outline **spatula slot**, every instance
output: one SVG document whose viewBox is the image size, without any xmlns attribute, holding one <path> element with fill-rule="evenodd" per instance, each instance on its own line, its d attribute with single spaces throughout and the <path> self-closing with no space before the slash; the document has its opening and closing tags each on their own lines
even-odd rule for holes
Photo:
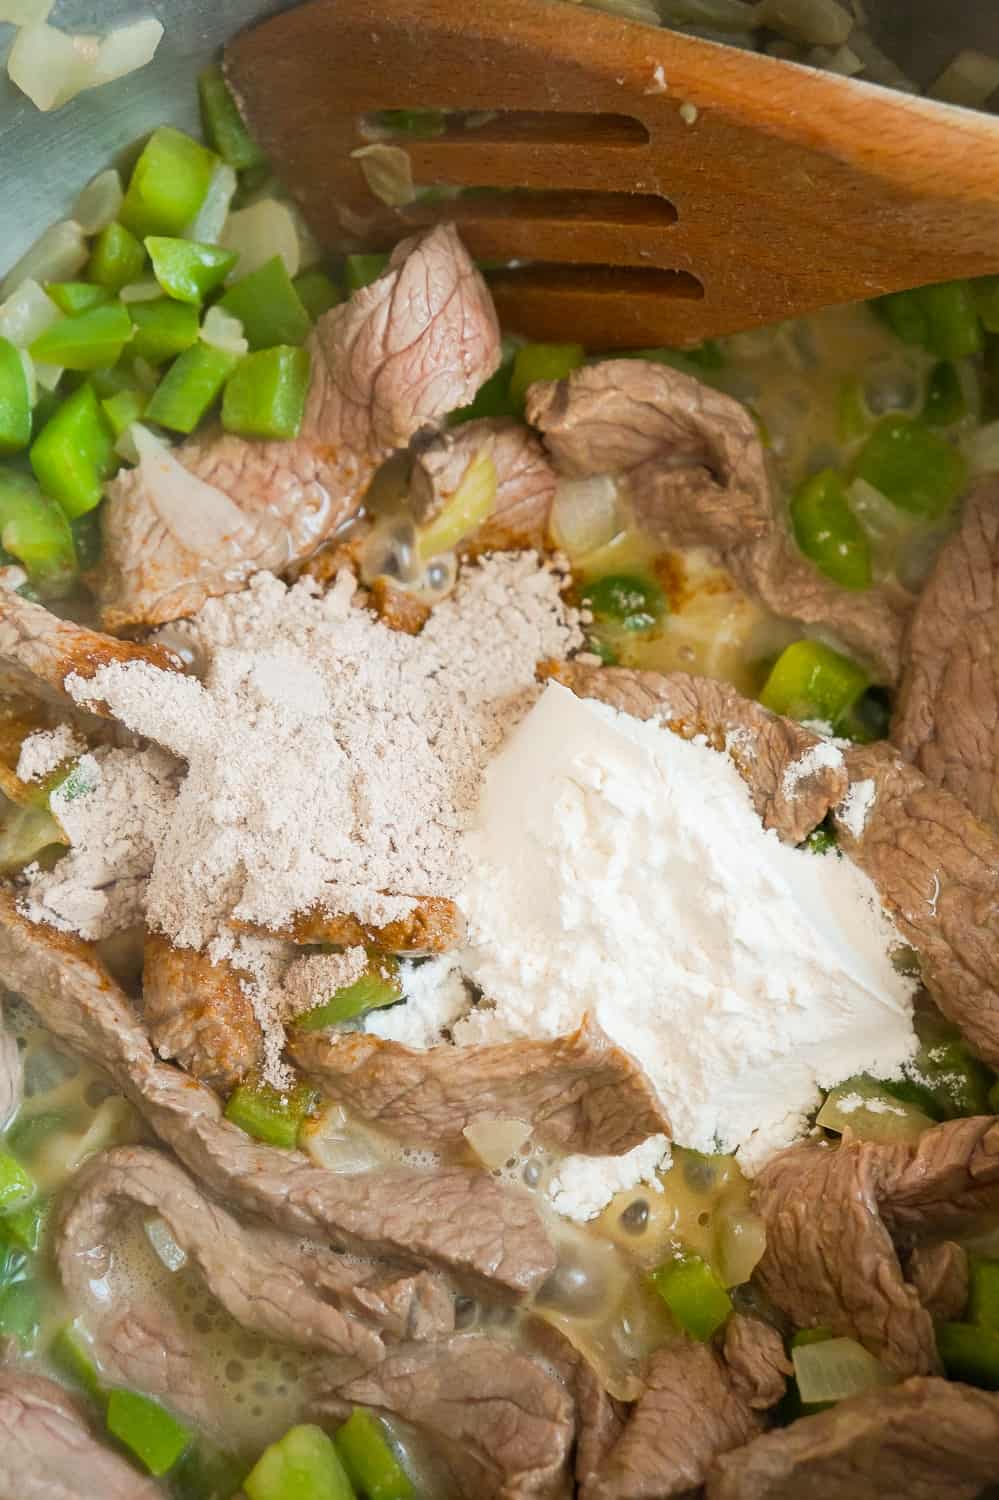
<svg viewBox="0 0 999 1500">
<path fill-rule="evenodd" d="M 405 216 L 407 223 L 431 225 L 443 216 L 460 224 L 516 218 L 523 221 L 631 227 L 667 227 L 676 223 L 678 216 L 675 206 L 667 199 L 654 194 L 577 191 L 511 191 L 489 188 L 462 192 L 461 196 L 447 199 L 445 206 L 439 199 L 425 199 L 407 207 Z"/>
<path fill-rule="evenodd" d="M 444 139 L 450 142 L 466 141 L 471 144 L 625 145 L 645 146 L 650 139 L 648 130 L 640 120 L 632 116 L 606 113 L 578 113 L 561 111 L 472 110 L 446 111 L 439 127 L 416 136 L 421 139 Z M 393 128 L 391 120 L 392 110 L 387 108 L 363 116 L 360 121 L 363 138 L 413 142 L 414 130 Z M 409 113 L 426 113 L 429 117 L 433 111 L 414 111 L 410 105 Z"/>
<path fill-rule="evenodd" d="M 589 298 L 609 299 L 622 296 L 653 301 L 669 298 L 686 301 L 701 301 L 705 295 L 703 283 L 688 271 L 600 265 L 569 265 L 537 262 L 486 272 L 490 285 L 506 293 L 515 294 L 518 289 L 574 294 L 583 293 Z"/>
</svg>

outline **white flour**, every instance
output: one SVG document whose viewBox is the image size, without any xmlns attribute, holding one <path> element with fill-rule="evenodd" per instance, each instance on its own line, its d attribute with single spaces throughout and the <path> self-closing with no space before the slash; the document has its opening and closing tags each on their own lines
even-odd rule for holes
<svg viewBox="0 0 999 1500">
<path fill-rule="evenodd" d="M 16 774 L 21 781 L 30 782 L 43 779 L 51 774 L 65 761 L 80 755 L 87 747 L 69 725 L 60 725 L 50 730 L 40 731 L 27 736 L 21 744 Z"/>
<path fill-rule="evenodd" d="M 563 1158 L 548 1185 L 548 1195 L 556 1212 L 579 1221 L 596 1217 L 618 1192 L 644 1183 L 657 1192 L 663 1192 L 656 1174 L 671 1165 L 671 1144 L 664 1135 L 651 1136 L 632 1150 L 617 1157 L 596 1158 L 576 1154 Z"/>
<path fill-rule="evenodd" d="M 838 810 L 838 814 L 849 832 L 855 838 L 860 838 L 864 830 L 868 814 L 876 799 L 876 783 L 871 779 L 863 779 L 852 784 Z"/>
<path fill-rule="evenodd" d="M 368 965 L 367 954 L 361 946 L 354 946 L 341 953 L 317 954 L 303 957 L 292 962 L 282 980 L 281 988 L 284 1005 L 284 1019 L 291 1019 L 328 1000 L 341 988 L 351 985 L 364 973 Z"/>
<path fill-rule="evenodd" d="M 417 1049 L 426 1049 L 435 1044 L 452 1023 L 468 1010 L 469 993 L 462 977 L 456 955 L 448 954 L 417 964 L 404 962 L 400 966 L 400 978 L 406 1003 L 374 1012 L 367 1017 L 365 1029 L 387 1040 L 392 1040 Z"/>
<path fill-rule="evenodd" d="M 837 770 L 844 765 L 842 752 L 834 745 L 826 740 L 812 746 L 797 759 L 789 764 L 783 773 L 781 789 L 785 797 L 793 797 L 801 780 L 805 779 L 826 768 Z"/>
</svg>

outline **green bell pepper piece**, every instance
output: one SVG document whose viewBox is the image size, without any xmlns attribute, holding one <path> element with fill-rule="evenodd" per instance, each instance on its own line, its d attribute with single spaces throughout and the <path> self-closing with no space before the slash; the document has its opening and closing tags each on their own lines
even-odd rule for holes
<svg viewBox="0 0 999 1500">
<path fill-rule="evenodd" d="M 286 346 L 279 346 L 245 356 L 228 381 L 223 399 L 222 424 L 225 430 L 242 436 L 285 441 L 296 437 L 300 431 L 308 393 L 311 362 L 307 350 Z"/>
<path fill-rule="evenodd" d="M 510 387 L 513 364 L 513 354 L 505 360 L 496 371 L 478 390 L 471 403 L 450 413 L 449 425 L 458 425 L 471 420 L 518 415 L 518 410 L 510 396 Z"/>
<path fill-rule="evenodd" d="M 78 1321 L 65 1324 L 55 1336 L 49 1350 L 50 1357 L 63 1373 L 95 1399 L 100 1399 L 102 1395 L 102 1385 L 89 1340 Z"/>
<path fill-rule="evenodd" d="M 763 706 L 780 715 L 797 719 L 813 719 L 837 725 L 868 686 L 868 677 L 856 663 L 820 642 L 804 639 L 789 645 L 777 660 L 760 695 Z"/>
<path fill-rule="evenodd" d="M 670 1310 L 680 1327 L 697 1340 L 706 1341 L 724 1324 L 733 1309 L 731 1299 L 712 1269 L 700 1255 L 684 1253 L 650 1273 L 650 1283 Z"/>
<path fill-rule="evenodd" d="M 38 361 L 78 371 L 87 371 L 114 365 L 133 336 L 132 322 L 126 309 L 119 301 L 93 308 L 78 315 L 61 319 L 47 328 L 31 346 L 31 356 Z"/>
<path fill-rule="evenodd" d="M 200 326 L 197 307 L 165 298 L 147 302 L 129 304 L 128 312 L 135 330 L 129 353 L 154 365 L 164 363 L 189 349 L 198 341 Z"/>
<path fill-rule="evenodd" d="M 78 563 L 69 521 L 58 504 L 43 493 L 31 476 L 17 471 L 0 468 L 0 546 L 23 565 L 34 588 L 44 597 L 52 597 L 69 592 L 78 575 Z"/>
<path fill-rule="evenodd" d="M 189 136 L 165 125 L 154 132 L 136 163 L 121 210 L 121 221 L 139 240 L 151 235 L 181 235 L 194 220 L 204 201 L 217 164 L 217 156 Z"/>
<path fill-rule="evenodd" d="M 112 222 L 103 229 L 97 237 L 87 270 L 87 274 L 90 281 L 113 292 L 119 292 L 126 286 L 139 279 L 145 265 L 146 253 L 140 241 L 122 223 Z"/>
<path fill-rule="evenodd" d="M 446 127 L 446 116 L 443 111 L 434 109 L 411 109 L 400 108 L 378 110 L 375 115 L 375 122 L 381 129 L 416 139 L 428 139 L 441 135 Z"/>
<path fill-rule="evenodd" d="M 63 283 L 48 283 L 45 288 L 47 294 L 65 316 L 74 316 L 111 301 L 112 293 L 107 287 L 85 282 L 65 282 Z"/>
<path fill-rule="evenodd" d="M 330 277 L 321 271 L 315 270 L 300 274 L 293 281 L 294 289 L 312 321 L 316 322 L 329 310 L 343 301 L 343 292 Z"/>
<path fill-rule="evenodd" d="M 518 349 L 514 358 L 509 390 L 510 399 L 518 413 L 523 412 L 529 387 L 537 381 L 566 379 L 572 371 L 584 364 L 585 350 L 582 344 L 562 344 L 528 343 Z"/>
<path fill-rule="evenodd" d="M 967 404 L 958 369 L 952 361 L 940 361 L 931 370 L 927 383 L 926 397 L 923 412 L 923 419 L 932 426 L 950 426 L 967 414 Z"/>
<path fill-rule="evenodd" d="M 999 1333 L 999 1260 L 971 1254 L 968 1261 L 969 1277 L 969 1291 L 966 1315 L 966 1321 Z"/>
<path fill-rule="evenodd" d="M 80 572 L 87 572 L 96 566 L 100 559 L 103 543 L 99 511 L 93 510 L 70 522 Z"/>
<path fill-rule="evenodd" d="M 96 507 L 101 502 L 103 481 L 115 471 L 117 461 L 113 449 L 113 435 L 90 383 L 81 386 L 60 406 L 38 435 L 30 450 L 30 460 L 36 476 L 45 493 L 58 502 L 71 520 Z"/>
<path fill-rule="evenodd" d="M 224 161 L 237 171 L 266 165 L 266 158 L 262 150 L 252 138 L 246 128 L 220 68 L 215 66 L 206 69 L 199 75 L 198 85 L 203 131 L 206 139 Z"/>
<path fill-rule="evenodd" d="M 191 433 L 220 395 L 223 387 L 240 362 L 240 356 L 199 340 L 173 363 L 151 398 L 145 414 L 148 420 L 184 434 Z"/>
<path fill-rule="evenodd" d="M 379 1421 L 367 1411 L 355 1406 L 350 1418 L 334 1433 L 334 1445 L 349 1478 L 355 1489 L 370 1500 L 408 1500 L 413 1493 L 413 1485 L 389 1444 Z"/>
<path fill-rule="evenodd" d="M 359 1019 L 372 1010 L 394 1004 L 401 998 L 402 990 L 398 977 L 398 965 L 392 960 L 384 959 L 373 969 L 349 985 L 341 988 L 329 999 L 296 1018 L 296 1024 L 306 1031 L 321 1030 L 330 1026 Z"/>
<path fill-rule="evenodd" d="M 990 1069 L 970 1052 L 963 1040 L 958 1037 L 937 1037 L 924 1039 L 911 1064 L 906 1066 L 904 1078 L 885 1081 L 885 1088 L 897 1097 L 913 1103 L 937 1121 L 993 1113 L 990 1098 L 993 1075 Z"/>
<path fill-rule="evenodd" d="M 875 312 L 902 341 L 912 345 L 925 345 L 928 338 L 928 319 L 916 291 L 903 291 L 883 296 L 871 304 Z"/>
<path fill-rule="evenodd" d="M 41 1245 L 51 1208 L 51 1200 L 37 1200 L 12 1214 L 6 1215 L 3 1220 L 3 1228 L 14 1244 L 20 1246 L 28 1254 L 35 1254 Z"/>
<path fill-rule="evenodd" d="M 642 576 L 622 573 L 606 575 L 586 585 L 583 591 L 583 600 L 597 622 L 612 624 L 629 632 L 638 632 L 650 629 L 661 619 L 668 607 L 664 592 L 652 580 Z"/>
<path fill-rule="evenodd" d="M 280 1440 L 269 1447 L 244 1481 L 243 1488 L 250 1500 L 355 1500 L 355 1493 L 331 1439 L 318 1426 L 302 1425 L 291 1429 Z"/>
<path fill-rule="evenodd" d="M 976 279 L 971 283 L 973 296 L 978 313 L 987 332 L 992 333 L 999 333 L 999 276 L 993 275 Z"/>
<path fill-rule="evenodd" d="M 0 337 L 0 455 L 9 455 L 22 450 L 30 444 L 32 427 L 32 410 L 27 375 L 18 349 L 6 338 Z"/>
<path fill-rule="evenodd" d="M 948 1377 L 990 1390 L 999 1390 L 999 1332 L 970 1323 L 950 1322 L 939 1325 L 936 1331 L 937 1350 Z"/>
<path fill-rule="evenodd" d="M 122 391 L 102 401 L 101 405 L 116 439 L 120 437 L 133 423 L 141 419 L 148 405 L 149 398 L 143 392 L 134 389 Z"/>
<path fill-rule="evenodd" d="M 871 484 L 900 509 L 910 514 L 937 520 L 949 511 L 966 485 L 968 474 L 966 461 L 957 449 L 918 419 L 893 413 L 880 419 L 853 462 L 853 474 Z"/>
<path fill-rule="evenodd" d="M 353 254 L 345 257 L 344 266 L 344 275 L 348 294 L 352 294 L 378 279 L 388 267 L 390 257 L 388 253 L 369 253 L 367 254 Z"/>
<path fill-rule="evenodd" d="M 869 430 L 873 420 L 866 404 L 862 382 L 855 377 L 850 377 L 842 383 L 839 391 L 837 409 L 839 438 L 842 443 L 851 444 L 863 438 Z"/>
<path fill-rule="evenodd" d="M 917 294 L 927 322 L 926 348 L 938 357 L 951 360 L 979 353 L 984 346 L 984 335 L 971 283 L 964 279 L 951 282 L 920 288 Z"/>
<path fill-rule="evenodd" d="M 27 1279 L 0 1291 L 0 1336 L 16 1337 L 23 1349 L 30 1349 L 36 1341 L 41 1326 L 41 1297 L 39 1288 L 35 1280 Z"/>
<path fill-rule="evenodd" d="M 199 306 L 207 295 L 221 285 L 238 260 L 238 254 L 213 245 L 184 239 L 150 236 L 145 242 L 156 280 L 169 298 Z"/>
<path fill-rule="evenodd" d="M 108 1396 L 106 1419 L 108 1431 L 133 1453 L 153 1476 L 159 1477 L 168 1472 L 176 1464 L 193 1440 L 193 1431 L 178 1421 L 157 1402 L 139 1393 L 123 1389 L 113 1389 Z"/>
<path fill-rule="evenodd" d="M 6 1151 L 0 1150 L 0 1216 L 5 1216 L 20 1210 L 36 1196 L 36 1186 L 29 1173 L 15 1157 Z"/>
<path fill-rule="evenodd" d="M 253 272 L 233 284 L 219 301 L 223 310 L 240 320 L 251 350 L 263 350 L 279 345 L 301 345 L 311 330 L 310 317 L 288 273 L 282 257 L 278 255 Z"/>
<path fill-rule="evenodd" d="M 301 1125 L 316 1106 L 318 1095 L 309 1085 L 301 1084 L 283 1092 L 265 1084 L 245 1083 L 238 1086 L 230 1097 L 225 1112 L 225 1117 L 248 1134 L 271 1145 L 291 1149 L 295 1147 Z"/>
<path fill-rule="evenodd" d="M 849 506 L 844 482 L 836 470 L 826 469 L 812 476 L 800 486 L 790 502 L 790 516 L 795 537 L 802 552 L 825 574 L 843 587 L 854 589 L 869 588 L 872 581 L 871 551 L 868 539 Z"/>
<path fill-rule="evenodd" d="M 229 1500 L 238 1492 L 243 1494 L 241 1482 L 246 1472 L 246 1462 L 233 1454 L 220 1449 L 202 1437 L 186 1451 L 171 1474 L 171 1490 L 178 1500 Z"/>
</svg>

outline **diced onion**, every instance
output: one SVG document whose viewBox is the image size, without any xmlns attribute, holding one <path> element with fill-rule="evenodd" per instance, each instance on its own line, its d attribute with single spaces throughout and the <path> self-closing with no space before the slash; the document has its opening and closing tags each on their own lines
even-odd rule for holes
<svg viewBox="0 0 999 1500">
<path fill-rule="evenodd" d="M 0 0 L 0 22 L 7 22 L 19 26 L 26 26 L 47 20 L 53 4 L 53 0 Z"/>
<path fill-rule="evenodd" d="M 846 77 L 853 77 L 863 71 L 864 63 L 848 45 L 842 45 L 836 48 L 820 47 L 813 48 L 806 59 L 810 65 Z"/>
<path fill-rule="evenodd" d="M 162 23 L 150 17 L 115 29 L 106 35 L 99 44 L 93 78 L 88 87 L 99 87 L 135 72 L 152 61 L 164 31 Z"/>
<path fill-rule="evenodd" d="M 91 1156 L 134 1138 L 136 1119 L 131 1107 L 123 1097 L 109 1094 L 94 1113 L 91 1123 L 83 1135 L 68 1131 L 56 1131 L 46 1138 L 33 1159 L 31 1171 L 41 1189 L 52 1189 L 59 1186 Z"/>
<path fill-rule="evenodd" d="M 804 1344 L 792 1350 L 792 1358 L 800 1397 L 803 1403 L 835 1402 L 874 1389 L 896 1384 L 896 1376 L 856 1341 L 845 1337 Z"/>
<path fill-rule="evenodd" d="M 415 193 L 411 162 L 407 151 L 398 146 L 383 144 L 373 144 L 358 148 L 350 153 L 352 158 L 358 160 L 367 185 L 372 194 L 388 206 L 399 207 L 414 201 Z"/>
<path fill-rule="evenodd" d="M 123 288 L 119 295 L 122 302 L 127 304 L 151 301 L 160 299 L 164 295 L 159 283 L 151 279 L 133 283 Z"/>
<path fill-rule="evenodd" d="M 199 243 L 214 244 L 220 240 L 228 218 L 231 203 L 237 189 L 237 176 L 233 168 L 225 163 L 220 162 L 214 172 L 200 210 L 186 232 L 186 237 Z"/>
<path fill-rule="evenodd" d="M 7 63 L 7 70 L 12 82 L 43 112 L 58 108 L 92 85 L 99 51 L 99 40 L 93 36 L 70 36 L 45 22 L 38 22 L 18 30 Z"/>
<path fill-rule="evenodd" d="M 859 1139 L 887 1143 L 916 1141 L 934 1122 L 914 1105 L 895 1098 L 871 1080 L 857 1077 L 831 1091 L 815 1119 L 822 1128 L 841 1133 L 848 1128 Z"/>
<path fill-rule="evenodd" d="M 751 31 L 760 24 L 757 18 L 755 5 L 742 0 L 664 0 L 661 9 L 663 23 L 667 25 L 695 25 L 712 27 L 729 31 Z"/>
<path fill-rule="evenodd" d="M 289 205 L 269 196 L 243 210 L 230 214 L 220 240 L 223 247 L 239 254 L 239 261 L 234 270 L 234 277 L 242 278 L 261 267 L 276 255 L 280 255 L 290 276 L 295 277 L 301 268 L 301 244 L 295 217 Z"/>
<path fill-rule="evenodd" d="M 719 1267 L 724 1285 L 728 1288 L 745 1284 L 749 1281 L 766 1248 L 766 1225 L 761 1215 L 746 1211 L 723 1214 L 717 1233 L 717 1250 Z"/>
<path fill-rule="evenodd" d="M 96 235 L 109 224 L 117 219 L 123 200 L 123 188 L 119 171 L 109 168 L 97 176 L 84 188 L 73 207 L 72 216 L 85 235 Z"/>
<path fill-rule="evenodd" d="M 551 528 L 556 545 L 573 561 L 608 544 L 621 528 L 617 484 L 610 475 L 598 475 L 590 478 L 560 481 L 552 507 Z"/>
<path fill-rule="evenodd" d="M 355 1121 L 350 1120 L 342 1106 L 333 1103 L 317 1117 L 306 1120 L 299 1135 L 299 1146 L 318 1165 L 330 1171 L 349 1174 L 371 1170 L 382 1164 L 382 1160 L 372 1141 L 362 1127 Z"/>
<path fill-rule="evenodd" d="M 89 251 L 84 234 L 79 223 L 72 219 L 58 222 L 45 231 L 15 264 L 0 285 L 0 299 L 8 298 L 24 281 L 31 280 L 39 283 L 72 280 L 89 259 Z"/>
<path fill-rule="evenodd" d="M 186 1265 L 188 1258 L 187 1252 L 178 1244 L 166 1222 L 157 1216 L 146 1220 L 144 1228 L 148 1241 L 161 1263 L 172 1273 L 176 1273 Z"/>
<path fill-rule="evenodd" d="M 854 27 L 853 16 L 836 0 L 761 0 L 757 10 L 757 24 L 769 27 L 791 40 L 808 44 L 836 47 L 846 42 Z"/>
<path fill-rule="evenodd" d="M 848 486 L 848 498 L 854 514 L 873 542 L 888 542 L 893 548 L 898 541 L 912 530 L 913 524 L 912 518 L 889 500 L 883 493 L 863 479 L 857 478 Z"/>
<path fill-rule="evenodd" d="M 999 471 L 999 421 L 994 421 L 972 432 L 966 437 L 962 446 L 972 472 L 975 475 Z"/>
<path fill-rule="evenodd" d="M 238 355 L 245 355 L 248 351 L 249 345 L 244 335 L 242 322 L 217 306 L 212 308 L 206 313 L 201 330 L 201 339 L 205 343 Z"/>
<path fill-rule="evenodd" d="M 982 108 L 999 87 L 999 58 L 975 50 L 967 49 L 960 52 L 927 90 L 929 97 L 948 103 L 976 109 Z"/>
<path fill-rule="evenodd" d="M 523 1121 L 512 1119 L 498 1119 L 477 1122 L 465 1127 L 462 1133 L 475 1154 L 486 1167 L 491 1169 L 503 1167 L 509 1159 L 516 1156 L 522 1146 L 531 1136 L 531 1126 Z"/>
<path fill-rule="evenodd" d="M 16 291 L 0 305 L 0 335 L 20 348 L 27 348 L 53 323 L 59 320 L 62 315 L 56 305 L 34 279 L 28 279 L 21 282 Z"/>
</svg>

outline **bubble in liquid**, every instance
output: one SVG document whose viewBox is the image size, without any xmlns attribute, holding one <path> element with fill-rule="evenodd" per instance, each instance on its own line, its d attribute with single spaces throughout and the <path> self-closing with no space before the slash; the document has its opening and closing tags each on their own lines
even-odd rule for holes
<svg viewBox="0 0 999 1500">
<path fill-rule="evenodd" d="M 233 1382 L 239 1382 L 245 1377 L 245 1367 L 239 1360 L 231 1359 L 226 1363 L 225 1370 L 225 1374 L 227 1379 Z"/>
<path fill-rule="evenodd" d="M 643 1233 L 648 1225 L 649 1215 L 649 1205 L 646 1199 L 636 1199 L 623 1210 L 620 1216 L 620 1225 L 627 1233 L 637 1235 Z"/>
<path fill-rule="evenodd" d="M 541 1173 L 540 1165 L 535 1161 L 530 1161 L 525 1166 L 522 1174 L 524 1183 L 530 1187 L 536 1187 L 540 1181 Z"/>
</svg>

